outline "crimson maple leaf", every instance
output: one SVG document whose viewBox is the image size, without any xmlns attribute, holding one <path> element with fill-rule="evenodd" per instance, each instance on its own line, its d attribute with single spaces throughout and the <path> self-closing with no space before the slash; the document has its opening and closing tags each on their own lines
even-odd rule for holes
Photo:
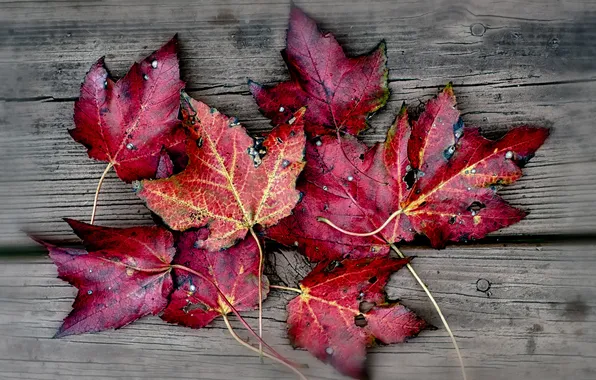
<svg viewBox="0 0 596 380">
<path fill-rule="evenodd" d="M 410 128 L 405 106 L 389 131 L 386 141 L 369 149 L 364 144 L 349 136 L 341 139 L 325 136 L 306 146 L 307 165 L 298 188 L 305 194 L 294 213 L 266 232 L 269 237 L 286 245 L 297 245 L 311 260 L 349 256 L 355 258 L 388 253 L 388 243 L 413 239 L 416 233 L 426 235 L 434 247 L 441 248 L 449 241 L 463 241 L 482 238 L 488 233 L 518 222 L 527 212 L 512 207 L 496 194 L 500 186 L 512 183 L 523 175 L 520 167 L 530 159 L 548 136 L 548 129 L 524 126 L 513 129 L 496 142 L 482 137 L 478 128 L 465 127 L 456 108 L 456 100 L 450 84 L 438 96 L 427 103 L 425 110 Z M 393 213 L 394 218 L 375 235 L 365 237 L 349 235 L 316 221 L 318 217 L 324 217 L 342 229 L 350 231 L 367 232 L 381 228 Z"/>
<path fill-rule="evenodd" d="M 59 337 L 122 327 L 144 316 L 161 312 L 167 305 L 169 296 L 173 289 L 173 284 L 170 272 L 170 265 L 175 253 L 173 236 L 169 231 L 158 227 L 109 228 L 95 226 L 69 219 L 65 219 L 73 230 L 83 241 L 86 249 L 61 248 L 45 242 L 41 242 L 48 250 L 51 258 L 58 268 L 59 277 L 76 287 L 78 291 L 72 311 L 65 319 L 55 337 Z"/>
<path fill-rule="evenodd" d="M 386 344 L 404 342 L 407 338 L 415 336 L 426 326 L 425 322 L 404 306 L 396 302 L 388 301 L 384 289 L 390 275 L 408 263 L 408 259 L 397 260 L 385 257 L 349 259 L 338 261 L 327 260 L 320 263 L 300 283 L 301 294 L 289 302 L 288 309 L 289 336 L 294 347 L 305 348 L 320 360 L 329 362 L 343 374 L 362 379 L 366 374 L 365 362 L 366 356 L 366 348 L 373 346 L 376 341 Z"/>
<path fill-rule="evenodd" d="M 389 94 L 387 83 L 388 70 L 385 43 L 381 42 L 370 54 L 349 59 L 331 33 L 321 33 L 317 27 L 316 23 L 297 7 L 292 6 L 287 37 L 287 46 L 282 55 L 290 72 L 291 80 L 272 87 L 264 87 L 257 83 L 249 81 L 250 90 L 263 113 L 276 124 L 287 121 L 300 107 L 307 106 L 305 118 L 305 129 L 308 134 L 315 135 L 333 133 L 340 131 L 355 135 L 367 127 L 367 117 L 386 104 Z"/>
<path fill-rule="evenodd" d="M 180 90 L 185 86 L 180 79 L 177 52 L 177 40 L 175 36 L 171 41 L 139 63 L 135 63 L 124 77 L 116 82 L 111 79 L 105 67 L 103 58 L 99 59 L 88 72 L 82 85 L 79 98 L 75 103 L 74 116 L 75 128 L 69 131 L 74 140 L 86 146 L 90 157 L 113 165 L 118 176 L 126 182 L 141 179 L 155 177 L 162 148 L 178 157 L 184 157 L 185 132 L 179 127 L 178 115 Z"/>
<path fill-rule="evenodd" d="M 293 119 L 273 129 L 267 138 L 251 138 L 235 118 L 230 118 L 205 104 L 183 94 L 182 99 L 183 122 L 189 133 L 187 148 L 189 163 L 183 172 L 166 179 L 144 181 L 135 185 L 137 193 L 147 204 L 150 209 L 162 217 L 165 223 L 175 230 L 185 230 L 189 228 L 208 226 L 210 233 L 208 239 L 200 242 L 202 248 L 214 250 L 232 246 L 236 241 L 245 237 L 248 230 L 257 224 L 267 228 L 289 214 L 301 196 L 295 188 L 296 179 L 304 166 L 304 149 L 305 139 L 302 119 L 304 110 L 298 111 Z"/>
<path fill-rule="evenodd" d="M 227 314 L 232 311 L 228 302 L 239 312 L 257 309 L 258 303 L 258 280 L 259 258 L 258 246 L 253 238 L 246 238 L 227 250 L 209 251 L 199 248 L 197 242 L 202 241 L 206 235 L 201 231 L 193 231 L 182 234 L 177 244 L 178 252 L 174 260 L 174 264 L 179 264 L 201 274 L 202 278 L 186 269 L 179 269 L 174 266 L 177 287 L 170 297 L 170 301 L 162 316 L 165 321 L 195 328 L 201 328 L 205 326 L 218 316 Z M 269 283 L 266 276 L 262 276 L 262 282 L 264 299 L 269 290 Z M 227 303 L 223 298 L 223 294 L 228 299 Z"/>
</svg>

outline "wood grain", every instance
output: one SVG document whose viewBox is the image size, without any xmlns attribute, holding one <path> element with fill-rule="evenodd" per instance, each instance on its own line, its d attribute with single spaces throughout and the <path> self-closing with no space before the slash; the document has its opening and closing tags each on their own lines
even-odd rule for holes
<svg viewBox="0 0 596 380">
<path fill-rule="evenodd" d="M 64 239 L 71 237 L 61 217 L 88 218 L 93 192 L 104 165 L 87 159 L 83 147 L 74 143 L 66 132 L 72 125 L 72 107 L 85 72 L 98 57 L 104 55 L 114 75 L 122 75 L 130 64 L 156 48 L 178 31 L 180 36 L 182 74 L 192 95 L 238 118 L 255 134 L 270 129 L 247 91 L 246 78 L 272 83 L 288 77 L 278 51 L 283 48 L 288 6 L 285 2 L 194 3 L 190 6 L 175 1 L 167 5 L 135 1 L 117 5 L 106 2 L 4 3 L 0 27 L 0 78 L 4 85 L 0 87 L 0 171 L 0 244 L 17 245 L 27 242 L 24 231 L 45 237 Z M 396 4 L 390 1 L 341 3 L 325 2 L 300 3 L 322 22 L 322 27 L 333 31 L 351 54 L 364 53 L 383 37 L 387 40 L 392 94 L 388 105 L 373 120 L 372 127 L 363 137 L 369 143 L 381 140 L 403 100 L 414 108 L 437 92 L 437 87 L 452 79 L 465 121 L 494 134 L 512 125 L 527 124 L 552 126 L 553 135 L 526 169 L 526 177 L 501 193 L 514 205 L 530 211 L 528 219 L 496 235 L 523 235 L 595 234 L 596 222 L 596 193 L 591 189 L 596 180 L 596 135 L 592 132 L 596 104 L 591 99 L 596 92 L 596 17 L 596 6 L 592 3 L 528 2 L 521 8 L 517 2 L 423 2 Z M 148 212 L 126 184 L 119 183 L 112 173 L 101 195 L 98 223 L 109 225 L 130 225 L 151 223 Z"/>
<path fill-rule="evenodd" d="M 435 295 L 459 341 L 471 379 L 526 379 L 530 380 L 593 379 L 595 374 L 593 363 L 596 356 L 596 288 L 594 244 L 534 246 L 536 245 L 454 247 L 441 252 L 428 249 L 406 249 L 407 254 L 416 256 L 413 263 Z M 264 379 L 295 378 L 291 372 L 273 363 L 260 364 L 259 359 L 239 345 L 229 336 L 221 319 L 204 329 L 194 330 L 166 324 L 156 317 L 146 318 L 119 330 L 59 339 L 51 339 L 73 301 L 74 289 L 56 278 L 55 269 L 48 259 L 25 260 L 2 260 L 0 267 L 0 378 L 5 379 L 199 379 Z M 452 345 L 443 328 L 425 331 L 418 337 L 405 344 L 373 348 L 369 355 L 372 379 L 459 379 L 460 375 Z M 294 294 L 273 292 L 264 304 L 265 339 L 284 354 L 310 366 L 305 372 L 309 379 L 340 379 L 333 369 L 314 359 L 306 352 L 293 350 L 289 345 L 285 330 L 285 305 Z M 403 299 L 404 303 L 436 326 L 442 325 L 419 287 L 404 268 L 395 275 L 387 288 L 390 297 Z M 272 259 L 285 284 L 294 286 L 307 268 L 294 270 L 287 262 L 300 262 L 302 258 L 291 251 L 283 251 Z M 487 293 L 476 290 L 479 279 L 491 285 Z M 256 326 L 256 313 L 245 313 L 250 324 Z M 234 321 L 234 326 L 240 330 L 242 325 Z"/>
<path fill-rule="evenodd" d="M 493 239 L 524 241 L 549 240 L 556 242 L 539 246 L 529 244 L 452 246 L 443 251 L 411 247 L 405 249 L 438 299 L 462 347 L 470 379 L 594 379 L 596 350 L 596 262 L 593 238 L 596 233 L 596 137 L 594 131 L 596 83 L 596 1 L 586 0 L 494 1 L 486 0 L 356 1 L 312 0 L 297 2 L 338 37 L 349 55 L 364 54 L 385 37 L 388 48 L 391 96 L 388 105 L 375 116 L 363 139 L 369 143 L 380 141 L 404 100 L 414 109 L 437 92 L 437 88 L 452 80 L 466 124 L 480 126 L 491 136 L 497 136 L 512 125 L 531 124 L 552 127 L 552 136 L 529 164 L 521 181 L 500 191 L 513 204 L 531 212 L 525 221 L 493 234 Z M 247 91 L 247 78 L 270 84 L 288 78 L 279 50 L 283 48 L 290 2 L 278 0 L 172 1 L 107 0 L 77 1 L 0 1 L 0 246 L 20 249 L 30 244 L 25 232 L 47 238 L 73 241 L 63 217 L 88 220 L 96 183 L 106 165 L 88 159 L 83 148 L 69 138 L 73 106 L 86 70 L 103 54 L 113 75 L 122 76 L 133 61 L 138 60 L 179 32 L 182 76 L 190 94 L 241 120 L 253 134 L 270 130 Z M 153 316 L 119 330 L 58 340 L 50 339 L 73 303 L 74 289 L 55 278 L 55 268 L 46 258 L 32 258 L 18 257 L 0 260 L 0 379 L 17 379 L 265 379 L 292 378 L 292 374 L 275 364 L 263 363 L 233 341 L 220 320 L 207 329 L 191 330 L 163 323 Z M 452 344 L 421 290 L 405 271 L 397 275 L 388 288 L 389 296 L 398 297 L 440 329 L 426 331 L 408 344 L 372 348 L 370 359 L 372 379 L 460 379 Z M 110 174 L 100 197 L 98 224 L 120 226 L 152 223 L 149 213 L 128 187 Z M 285 304 L 293 295 L 275 292 L 265 302 L 265 337 L 284 354 L 310 366 L 306 373 L 310 379 L 338 379 L 334 370 L 312 358 L 308 353 L 290 349 L 285 333 Z M 274 281 L 293 286 L 310 268 L 303 258 L 286 249 L 271 256 L 269 271 L 277 270 Z M 255 314 L 248 314 L 249 321 L 256 326 Z"/>
</svg>

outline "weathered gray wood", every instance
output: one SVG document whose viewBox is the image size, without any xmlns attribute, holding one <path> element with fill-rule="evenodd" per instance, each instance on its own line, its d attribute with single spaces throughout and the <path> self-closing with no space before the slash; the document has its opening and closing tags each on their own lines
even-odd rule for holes
<svg viewBox="0 0 596 380">
<path fill-rule="evenodd" d="M 576 245 L 545 245 L 485 246 L 448 249 L 444 251 L 409 249 L 405 252 L 415 256 L 414 264 L 437 298 L 459 341 L 471 379 L 524 379 L 533 380 L 593 379 L 596 354 L 596 275 L 596 259 L 593 244 Z M 55 278 L 55 268 L 47 259 L 23 260 L 1 261 L 0 270 L 0 378 L 25 380 L 40 379 L 234 379 L 238 378 L 261 379 L 295 378 L 287 369 L 268 362 L 259 365 L 259 359 L 237 344 L 228 334 L 221 320 L 202 330 L 192 330 L 163 323 L 156 317 L 146 318 L 119 330 L 55 340 L 50 339 L 69 309 L 75 292 L 71 287 Z M 373 348 L 369 354 L 372 379 L 460 379 L 457 361 L 450 341 L 423 293 L 405 269 L 395 275 L 387 290 L 390 297 L 398 298 L 440 329 L 426 332 L 406 344 Z M 305 372 L 310 379 L 330 379 L 341 378 L 331 368 L 314 359 L 307 352 L 291 350 L 285 334 L 285 303 L 295 294 L 273 292 L 265 303 L 265 338 L 285 355 L 310 366 Z M 305 269 L 296 271 L 286 264 L 302 261 L 290 251 L 276 257 L 277 269 L 289 286 L 304 273 Z M 491 283 L 489 293 L 478 292 L 476 283 L 480 278 Z M 246 313 L 249 323 L 256 327 L 256 313 Z"/>
<path fill-rule="evenodd" d="M 175 1 L 8 1 L 0 1 L 0 246 L 28 244 L 24 231 L 54 239 L 73 239 L 61 217 L 89 218 L 94 188 L 105 165 L 89 160 L 82 147 L 72 142 L 66 131 L 72 127 L 72 107 L 85 71 L 103 54 L 114 75 L 121 76 L 131 64 L 179 32 L 182 75 L 192 95 L 243 121 L 253 133 L 270 129 L 247 92 L 246 78 L 273 84 L 288 77 L 278 51 L 283 48 L 289 2 L 279 0 Z M 298 2 L 344 43 L 349 54 L 363 54 L 385 37 L 388 47 L 391 94 L 388 106 L 377 115 L 363 137 L 368 143 L 381 140 L 402 100 L 414 106 L 434 94 L 437 87 L 452 79 L 466 123 L 479 125 L 494 135 L 511 125 L 529 123 L 553 127 L 553 135 L 525 170 L 526 176 L 501 192 L 508 201 L 531 212 L 526 220 L 494 235 L 519 235 L 522 240 L 541 235 L 586 237 L 596 234 L 596 137 L 594 130 L 596 83 L 596 1 L 439 1 L 312 1 Z M 407 254 L 418 255 L 414 263 L 436 296 L 460 342 L 471 379 L 592 379 L 596 377 L 595 261 L 593 242 L 576 244 L 451 247 L 444 251 L 409 248 Z M 50 339 L 69 310 L 75 290 L 55 278 L 55 269 L 47 259 L 16 259 L 0 261 L 0 379 L 9 379 L 262 379 L 293 378 L 291 373 L 272 363 L 263 364 L 229 337 L 221 320 L 204 330 L 182 329 L 151 317 L 118 331 L 56 340 Z M 458 365 L 450 341 L 421 290 L 404 270 L 387 290 L 392 297 L 399 297 L 440 329 L 425 332 L 407 344 L 375 348 L 370 355 L 373 379 L 459 379 Z M 127 186 L 110 175 L 100 197 L 99 224 L 120 226 L 151 223 L 148 212 Z M 285 336 L 285 302 L 293 295 L 273 293 L 266 303 L 265 338 L 283 353 L 311 367 L 305 372 L 313 379 L 339 378 L 334 371 L 302 351 L 292 351 Z M 274 257 L 279 279 L 291 286 L 308 268 L 301 258 L 287 251 Z M 490 296 L 475 289 L 479 278 L 491 282 Z M 256 326 L 255 314 L 247 314 L 251 323 Z"/>
<path fill-rule="evenodd" d="M 246 77 L 271 83 L 288 77 L 278 51 L 283 47 L 288 8 L 287 2 L 241 2 L 232 4 L 171 2 L 167 5 L 135 1 L 117 5 L 106 2 L 41 2 L 5 3 L 0 18 L 0 99 L 0 170 L 0 244 L 21 244 L 27 241 L 23 230 L 47 237 L 64 238 L 71 236 L 60 217 L 88 218 L 96 182 L 104 166 L 87 159 L 83 148 L 70 139 L 66 131 L 72 127 L 72 104 L 86 70 L 100 55 L 107 55 L 108 64 L 117 76 L 123 74 L 131 62 L 163 44 L 174 32 L 180 32 L 182 73 L 191 94 L 242 120 L 251 131 L 260 132 L 269 128 L 247 91 Z M 553 136 L 526 169 L 527 177 L 502 192 L 507 200 L 530 211 L 528 219 L 497 234 L 594 234 L 596 223 L 596 192 L 592 191 L 596 178 L 596 136 L 593 132 L 593 118 L 596 113 L 596 59 L 596 3 L 565 2 L 529 3 L 476 1 L 463 3 L 425 1 L 401 4 L 381 0 L 377 2 L 300 3 L 343 41 L 349 54 L 363 53 L 374 46 L 383 37 L 387 39 L 392 94 L 388 106 L 374 119 L 372 128 L 363 136 L 367 142 L 380 141 L 403 100 L 415 106 L 436 92 L 436 87 L 453 79 L 465 122 L 482 126 L 488 131 L 501 131 L 513 124 L 529 123 L 554 127 Z M 98 222 L 123 226 L 150 222 L 147 211 L 126 185 L 118 182 L 112 174 L 102 191 Z"/>
</svg>

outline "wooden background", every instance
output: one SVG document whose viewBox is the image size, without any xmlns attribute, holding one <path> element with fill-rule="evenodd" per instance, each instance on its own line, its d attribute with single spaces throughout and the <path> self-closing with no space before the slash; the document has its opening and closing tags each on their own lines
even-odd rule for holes
<svg viewBox="0 0 596 380">
<path fill-rule="evenodd" d="M 472 245 L 452 245 L 441 251 L 415 246 L 404 247 L 437 298 L 460 343 L 470 379 L 596 379 L 596 190 L 596 3 L 592 1 L 493 1 L 489 0 L 449 1 L 308 1 L 297 3 L 319 20 L 323 29 L 333 31 L 350 55 L 368 52 L 383 37 L 387 42 L 392 96 L 363 137 L 369 142 L 381 140 L 403 100 L 414 106 L 434 95 L 439 87 L 452 79 L 465 123 L 479 125 L 492 136 L 512 125 L 527 123 L 553 127 L 553 134 L 524 171 L 526 176 L 501 192 L 510 203 L 530 211 L 527 219 Z M 279 50 L 283 48 L 290 2 L 277 0 L 191 1 L 122 0 L 116 1 L 0 1 L 0 345 L 0 379 L 265 379 L 294 378 L 286 369 L 270 362 L 263 364 L 230 337 L 221 321 L 199 331 L 164 324 L 158 317 L 147 318 L 120 330 L 55 340 L 51 338 L 73 302 L 74 290 L 56 278 L 54 265 L 26 238 L 26 232 L 50 239 L 74 241 L 61 217 L 88 219 L 96 182 L 106 165 L 88 159 L 83 147 L 70 140 L 73 104 L 86 70 L 103 54 L 113 75 L 122 76 L 133 61 L 140 59 L 179 32 L 182 76 L 190 94 L 241 120 L 254 133 L 270 129 L 247 91 L 247 77 L 268 84 L 288 78 Z M 395 276 L 387 291 L 438 327 L 405 344 L 373 348 L 369 355 L 372 379 L 460 379 L 454 348 L 421 290 L 405 271 Z M 97 222 L 102 225 L 127 226 L 152 223 L 148 212 L 128 187 L 111 173 L 102 191 Z M 289 346 L 285 331 L 285 304 L 293 295 L 274 292 L 265 303 L 265 339 L 283 353 L 311 366 L 305 373 L 312 379 L 341 379 L 332 368 Z M 277 250 L 270 255 L 271 265 L 278 268 L 279 282 L 293 286 L 308 269 L 302 258 L 293 252 Z M 488 293 L 477 290 L 477 281 L 491 283 Z M 256 326 L 255 313 L 246 316 Z"/>
</svg>

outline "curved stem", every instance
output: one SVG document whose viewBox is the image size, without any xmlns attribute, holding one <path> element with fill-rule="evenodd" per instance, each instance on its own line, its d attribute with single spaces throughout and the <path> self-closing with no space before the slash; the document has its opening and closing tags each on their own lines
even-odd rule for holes
<svg viewBox="0 0 596 380">
<path fill-rule="evenodd" d="M 233 329 L 231 325 L 227 316 L 222 314 L 223 318 L 228 329 L 230 333 L 240 344 L 253 351 L 259 354 L 269 358 L 287 367 L 293 371 L 298 375 L 301 380 L 307 380 L 305 376 L 296 368 L 273 356 L 265 352 L 260 351 L 239 337 Z"/>
<path fill-rule="evenodd" d="M 263 251 L 259 239 L 251 226 L 250 231 L 252 236 L 255 240 L 258 247 L 259 253 L 258 283 L 258 317 L 259 337 L 263 338 L 262 337 L 262 281 L 263 259 Z M 262 359 L 263 352 L 262 349 L 262 344 L 259 340 L 259 351 Z"/>
<path fill-rule="evenodd" d="M 399 209 L 401 210 L 396 211 L 392 214 L 390 216 L 380 227 L 373 231 L 365 233 L 360 233 L 348 231 L 341 228 L 336 225 L 328 219 L 323 217 L 318 217 L 317 220 L 324 223 L 341 232 L 347 235 L 353 236 L 364 237 L 372 236 L 377 234 L 383 230 L 390 222 L 398 216 L 403 213 L 403 210 Z"/>
<path fill-rule="evenodd" d="M 100 190 L 104 180 L 106 176 L 109 171 L 113 166 L 113 163 L 110 162 L 105 169 L 102 175 L 99 180 L 96 190 L 94 198 L 93 207 L 90 222 L 90 224 L 93 224 L 95 219 L 96 212 L 98 199 Z"/>
<path fill-rule="evenodd" d="M 433 305 L 449 335 L 454 346 L 458 357 L 463 379 L 463 380 L 467 380 L 465 368 L 463 361 L 457 342 L 451 329 L 439 306 L 435 300 L 431 293 L 409 262 L 406 266 L 413 276 L 423 289 Z M 406 257 L 399 249 L 395 244 L 389 243 L 392 249 L 397 253 L 400 258 L 405 259 Z"/>
<path fill-rule="evenodd" d="M 290 361 L 285 358 L 265 342 L 261 338 L 250 326 L 231 303 L 223 292 L 213 281 L 203 274 L 185 266 L 177 264 L 174 264 L 170 267 L 182 270 L 195 275 L 203 279 L 208 282 L 215 287 L 216 291 L 220 294 L 225 303 L 236 316 L 243 325 L 259 342 L 273 353 L 276 357 L 289 365 L 294 366 L 298 366 L 297 364 Z"/>
<path fill-rule="evenodd" d="M 277 285 L 270 285 L 270 288 L 278 289 L 283 290 L 291 291 L 296 292 L 302 294 L 302 290 L 301 290 L 297 288 L 283 286 Z"/>
</svg>

